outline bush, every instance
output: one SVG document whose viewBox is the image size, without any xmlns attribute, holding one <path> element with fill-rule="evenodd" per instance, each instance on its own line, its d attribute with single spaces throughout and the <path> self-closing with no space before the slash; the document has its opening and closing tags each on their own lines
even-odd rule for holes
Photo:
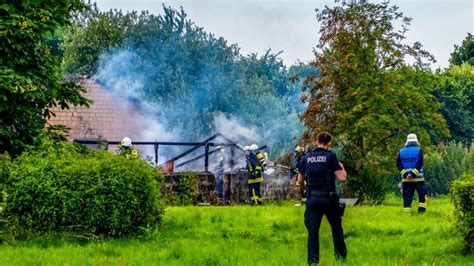
<svg viewBox="0 0 474 266">
<path fill-rule="evenodd" d="M 9 168 L 9 174 L 2 182 L 3 188 L 7 195 L 7 202 L 4 214 L 13 233 L 23 229 L 40 232 L 62 229 L 67 229 L 82 233 L 89 233 L 116 236 L 121 236 L 135 233 L 140 226 L 146 226 L 158 224 L 163 213 L 158 190 L 161 177 L 156 170 L 141 160 L 131 160 L 117 156 L 105 151 L 93 151 L 81 146 L 66 144 L 52 146 L 46 146 L 39 150 L 24 153 L 13 161 Z"/>
<path fill-rule="evenodd" d="M 459 179 L 453 182 L 451 191 L 454 204 L 455 205 L 456 227 L 460 231 L 463 238 L 464 247 L 464 251 L 467 255 L 473 253 L 474 249 L 474 214 L 473 210 L 474 196 L 474 172 L 469 172 L 471 173 L 466 174 Z"/>
<path fill-rule="evenodd" d="M 448 194 L 450 185 L 453 180 L 457 179 L 465 172 L 473 168 L 474 153 L 473 149 L 473 145 L 470 150 L 460 144 L 454 143 L 449 143 L 445 146 L 437 147 L 435 151 L 429 153 L 425 158 L 425 167 L 424 165 L 425 180 L 430 194 Z"/>
<path fill-rule="evenodd" d="M 176 183 L 176 189 L 174 194 L 172 187 L 162 187 L 162 193 L 168 205 L 173 205 L 183 206 L 188 205 L 193 205 L 197 203 L 198 189 L 198 177 L 197 173 L 193 172 L 183 172 L 173 176 Z"/>
<path fill-rule="evenodd" d="M 382 203 L 386 196 L 390 188 L 386 181 L 386 178 L 382 177 L 378 175 L 372 170 L 368 168 L 364 168 L 360 175 L 348 177 L 347 190 L 351 192 L 349 196 L 358 198 L 363 201 L 368 201 L 377 204 Z"/>
</svg>

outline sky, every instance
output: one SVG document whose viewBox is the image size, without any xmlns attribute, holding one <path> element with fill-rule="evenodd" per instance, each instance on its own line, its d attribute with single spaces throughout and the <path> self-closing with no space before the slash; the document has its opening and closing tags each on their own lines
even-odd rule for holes
<svg viewBox="0 0 474 266">
<path fill-rule="evenodd" d="M 243 54 L 254 53 L 262 54 L 270 48 L 275 52 L 284 51 L 280 56 L 287 66 L 300 62 L 307 63 L 313 59 L 313 51 L 319 37 L 319 24 L 316 19 L 315 9 L 322 9 L 325 5 L 332 6 L 336 3 L 332 0 L 169 0 L 165 1 L 155 0 L 96 0 L 98 7 L 102 10 L 116 9 L 129 10 L 147 10 L 155 14 L 162 14 L 162 3 L 178 9 L 181 5 L 190 18 L 197 25 L 218 37 L 222 36 L 230 43 L 237 43 Z M 392 0 L 390 4 L 398 6 L 405 16 L 413 18 L 409 31 L 406 35 L 408 44 L 419 40 L 428 51 L 434 55 L 437 61 L 431 68 L 446 68 L 449 64 L 450 53 L 454 50 L 455 43 L 459 45 L 469 32 L 474 33 L 474 0 Z"/>
</svg>

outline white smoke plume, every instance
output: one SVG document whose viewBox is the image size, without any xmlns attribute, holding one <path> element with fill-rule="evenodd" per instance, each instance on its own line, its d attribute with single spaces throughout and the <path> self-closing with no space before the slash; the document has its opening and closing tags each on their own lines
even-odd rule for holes
<svg viewBox="0 0 474 266">
<path fill-rule="evenodd" d="M 262 140 L 262 136 L 258 132 L 256 128 L 252 127 L 247 127 L 241 124 L 237 118 L 231 116 L 227 117 L 221 112 L 217 112 L 214 117 L 213 126 L 215 131 L 220 133 L 232 140 L 239 142 L 243 145 L 249 145 L 254 142 L 259 142 Z"/>
</svg>

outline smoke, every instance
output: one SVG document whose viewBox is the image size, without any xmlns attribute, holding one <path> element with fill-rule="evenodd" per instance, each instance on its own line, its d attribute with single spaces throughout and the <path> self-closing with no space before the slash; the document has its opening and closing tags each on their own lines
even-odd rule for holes
<svg viewBox="0 0 474 266">
<path fill-rule="evenodd" d="M 221 112 L 217 112 L 214 116 L 213 125 L 214 131 L 219 132 L 228 138 L 241 143 L 261 142 L 263 136 L 260 135 L 255 127 L 246 127 L 242 125 L 236 117 L 230 116 L 228 119 L 225 114 Z"/>
<path fill-rule="evenodd" d="M 96 78 L 101 85 L 113 93 L 129 100 L 141 113 L 135 124 L 137 140 L 144 141 L 177 141 L 198 142 L 218 132 L 230 139 L 242 145 L 256 144 L 260 146 L 267 145 L 269 154 L 274 159 L 293 149 L 304 128 L 299 118 L 302 108 L 299 102 L 300 90 L 288 81 L 288 72 L 280 60 L 269 52 L 262 56 L 253 55 L 243 56 L 239 54 L 239 48 L 235 45 L 229 46 L 222 38 L 218 39 L 187 22 L 180 23 L 178 18 L 174 18 L 159 20 L 155 23 L 175 23 L 162 28 L 162 31 L 151 30 L 144 33 L 136 32 L 137 38 L 131 38 L 121 47 L 103 54 L 100 59 L 98 72 Z M 160 147 L 160 162 L 190 147 Z M 204 151 L 201 149 L 182 159 L 188 159 L 200 154 Z M 146 153 L 152 155 L 155 151 L 151 148 Z M 203 165 L 200 160 L 196 165 Z M 174 16 L 172 12 L 166 16 Z"/>
</svg>

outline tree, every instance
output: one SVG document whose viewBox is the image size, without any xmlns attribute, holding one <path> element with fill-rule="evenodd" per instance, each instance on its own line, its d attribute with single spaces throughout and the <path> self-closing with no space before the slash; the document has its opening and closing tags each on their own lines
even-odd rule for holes
<svg viewBox="0 0 474 266">
<path fill-rule="evenodd" d="M 440 138 L 439 141 L 446 141 L 453 140 L 457 142 L 461 142 L 465 145 L 469 147 L 473 140 L 474 136 L 474 66 L 464 62 L 461 66 L 452 65 L 447 69 L 437 75 L 437 81 L 434 93 L 437 98 L 443 105 L 441 111 L 448 125 L 451 134 L 451 138 Z"/>
<path fill-rule="evenodd" d="M 59 27 L 70 24 L 71 12 L 83 9 L 84 5 L 81 0 L 63 0 L 52 5 L 50 1 L 30 0 L 23 1 L 7 1 L 0 5 L 0 122 L 0 152 L 7 152 L 17 156 L 27 145 L 31 145 L 35 137 L 43 131 L 48 117 L 54 115 L 47 109 L 57 105 L 66 109 L 70 104 L 77 105 L 87 105 L 89 101 L 81 96 L 82 88 L 72 82 L 66 82 L 59 73 L 57 58 L 51 54 L 51 48 L 47 44 L 47 38 Z"/>
<path fill-rule="evenodd" d="M 94 49 L 95 58 L 101 58 L 98 62 L 90 61 L 87 53 L 71 53 L 77 48 L 65 50 L 65 58 L 70 56 L 77 61 L 84 62 L 104 87 L 136 102 L 138 108 L 149 107 L 145 112 L 149 113 L 177 138 L 198 141 L 224 128 L 216 125 L 216 121 L 230 121 L 241 124 L 247 129 L 256 129 L 243 131 L 256 133 L 221 132 L 244 136 L 241 140 L 236 136 L 235 141 L 256 142 L 260 140 L 272 148 L 270 154 L 279 154 L 284 148 L 288 149 L 293 144 L 287 141 L 301 132 L 302 125 L 293 105 L 300 104 L 297 100 L 300 92 L 288 81 L 288 73 L 278 53 L 267 51 L 264 55 L 250 54 L 242 57 L 237 44 L 228 44 L 224 38 L 214 36 L 192 22 L 182 8 L 177 10 L 163 5 L 163 14 L 157 15 L 143 13 L 130 29 L 122 33 L 122 43 L 103 49 L 101 53 Z M 95 23 L 79 29 L 83 40 L 88 40 L 107 30 L 93 25 L 107 25 L 108 18 L 103 16 L 91 19 Z M 120 16 L 115 10 L 110 16 Z M 77 41 L 70 45 L 78 45 Z"/>
<path fill-rule="evenodd" d="M 88 9 L 77 12 L 74 15 L 73 23 L 69 29 L 62 44 L 62 48 L 64 51 L 64 57 L 62 61 L 62 68 L 64 73 L 71 75 L 94 75 L 97 70 L 100 55 L 110 50 L 121 46 L 128 33 L 128 31 L 142 19 L 147 17 L 148 13 L 144 12 L 139 16 L 136 11 L 124 13 L 120 10 L 110 10 L 104 13 L 98 9 L 96 3 L 88 7 Z"/>
<path fill-rule="evenodd" d="M 395 5 L 390 7 L 388 3 L 374 4 L 362 2 L 358 4 L 344 2 L 339 6 L 317 10 L 317 19 L 321 22 L 320 37 L 313 66 L 320 72 L 319 76 L 310 76 L 304 81 L 312 87 L 308 90 L 303 89 L 306 94 L 302 100 L 309 104 L 301 118 L 307 127 L 304 138 L 313 140 L 320 131 L 329 131 L 335 135 L 348 171 L 353 177 L 349 183 L 349 187 L 355 196 L 375 199 L 377 201 L 383 198 L 385 184 L 384 177 L 395 170 L 394 163 L 395 156 L 407 133 L 415 132 L 420 136 L 423 144 L 430 144 L 427 129 L 442 134 L 448 134 L 443 117 L 438 112 L 439 104 L 431 94 L 432 75 L 425 70 L 434 59 L 418 42 L 412 45 L 403 44 L 411 19 L 404 17 Z M 405 61 L 405 56 L 412 56 L 415 60 L 415 66 L 409 66 Z M 402 20 L 402 28 L 396 32 L 393 22 Z"/>
<path fill-rule="evenodd" d="M 474 65 L 474 36 L 470 33 L 469 32 L 466 38 L 465 38 L 460 46 L 456 45 L 455 44 L 455 49 L 451 54 L 450 63 L 453 65 L 460 65 L 464 63 L 465 62 L 471 65 L 471 66 Z"/>
</svg>

